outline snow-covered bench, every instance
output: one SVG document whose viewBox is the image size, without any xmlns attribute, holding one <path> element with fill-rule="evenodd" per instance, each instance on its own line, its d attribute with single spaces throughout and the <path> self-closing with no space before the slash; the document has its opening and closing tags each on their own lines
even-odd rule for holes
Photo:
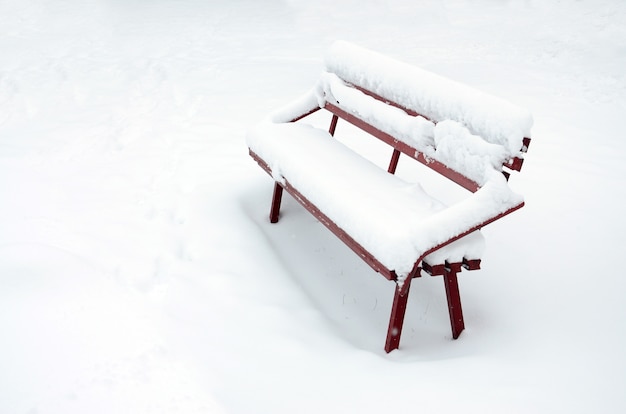
<svg viewBox="0 0 626 414">
<path fill-rule="evenodd" d="M 461 269 L 478 270 L 485 240 L 478 229 L 524 206 L 523 198 L 508 187 L 509 171 L 521 169 L 524 154 L 528 148 L 532 118 L 528 112 L 507 102 L 431 73 L 346 42 L 335 42 L 326 55 L 326 69 L 313 89 L 295 102 L 272 114 L 270 118 L 249 131 L 247 138 L 250 155 L 276 181 L 269 219 L 277 223 L 283 189 L 288 192 L 375 270 L 396 284 L 385 348 L 387 352 L 398 348 L 411 280 L 423 270 L 432 275 L 443 275 L 454 339 L 465 329 L 456 275 Z M 418 184 L 406 182 L 394 175 L 401 153 L 422 163 L 468 190 L 468 197 L 448 207 L 429 195 Z M 346 120 L 391 146 L 393 150 L 387 172 L 351 150 L 333 137 L 338 118 Z M 328 132 L 297 121 L 323 108 L 333 114 Z"/>
</svg>

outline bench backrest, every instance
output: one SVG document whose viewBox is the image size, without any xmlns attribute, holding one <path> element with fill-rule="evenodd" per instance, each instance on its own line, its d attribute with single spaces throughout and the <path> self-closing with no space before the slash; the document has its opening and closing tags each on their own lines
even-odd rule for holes
<svg viewBox="0 0 626 414">
<path fill-rule="evenodd" d="M 326 69 L 316 87 L 296 105 L 278 115 L 276 121 L 297 120 L 322 107 L 382 140 L 401 152 L 417 160 L 473 192 L 485 185 L 494 171 L 509 176 L 509 170 L 521 170 L 524 155 L 530 143 L 530 130 L 533 121 L 529 112 L 504 100 L 410 65 L 340 40 L 331 46 L 326 56 L 325 63 Z"/>
</svg>

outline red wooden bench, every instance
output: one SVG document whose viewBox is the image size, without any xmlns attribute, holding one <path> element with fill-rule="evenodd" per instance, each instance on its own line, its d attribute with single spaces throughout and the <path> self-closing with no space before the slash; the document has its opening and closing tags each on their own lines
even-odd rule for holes
<svg viewBox="0 0 626 414">
<path fill-rule="evenodd" d="M 269 221 L 277 223 L 283 190 L 290 194 L 376 271 L 396 284 L 385 348 L 389 352 L 398 348 L 411 281 L 423 272 L 443 276 L 453 336 L 457 338 L 465 327 L 456 275 L 463 270 L 479 270 L 484 243 L 480 228 L 524 206 L 523 199 L 508 187 L 510 172 L 521 170 L 524 154 L 529 146 L 532 118 L 528 112 L 505 101 L 407 64 L 345 42 L 336 42 L 326 54 L 326 68 L 315 87 L 301 98 L 272 114 L 270 118 L 249 131 L 247 138 L 250 155 L 275 181 Z M 448 206 L 428 195 L 418 184 L 406 182 L 394 175 L 401 153 L 416 160 L 468 190 L 467 198 Z M 349 122 L 391 146 L 391 158 L 387 172 L 332 137 L 339 119 Z M 332 114 L 328 132 L 298 121 L 323 108 Z"/>
</svg>

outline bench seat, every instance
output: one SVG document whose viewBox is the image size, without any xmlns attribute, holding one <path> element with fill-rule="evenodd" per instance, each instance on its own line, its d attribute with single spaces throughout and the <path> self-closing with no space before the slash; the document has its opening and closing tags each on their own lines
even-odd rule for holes
<svg viewBox="0 0 626 414">
<path fill-rule="evenodd" d="M 521 201 L 509 190 L 501 173 L 494 175 L 493 180 L 471 197 L 454 206 L 449 207 L 427 194 L 419 184 L 408 183 L 355 153 L 325 131 L 306 124 L 293 123 L 277 124 L 268 122 L 259 125 L 248 133 L 248 147 L 269 166 L 269 172 L 277 182 L 288 182 L 330 218 L 335 223 L 401 279 L 410 273 L 418 259 L 440 244 L 483 222 L 490 215 L 496 215 Z M 479 231 L 475 231 L 425 256 L 424 261 L 435 264 L 480 259 L 484 248 L 484 240 Z M 501 181 L 499 190 L 497 181 Z"/>
</svg>

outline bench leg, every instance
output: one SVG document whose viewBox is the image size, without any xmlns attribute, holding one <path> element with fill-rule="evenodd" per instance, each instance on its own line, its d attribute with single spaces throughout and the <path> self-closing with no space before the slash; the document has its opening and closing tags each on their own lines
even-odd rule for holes
<svg viewBox="0 0 626 414">
<path fill-rule="evenodd" d="M 275 223 L 278 222 L 281 203 L 282 198 L 283 188 L 279 183 L 275 183 L 270 212 L 269 218 L 271 223 Z"/>
<path fill-rule="evenodd" d="M 334 136 L 339 117 L 337 115 L 333 115 L 331 121 L 329 128 L 329 134 L 332 136 Z"/>
<path fill-rule="evenodd" d="M 401 154 L 399 150 L 395 149 L 394 148 L 392 155 L 388 169 L 389 174 L 395 174 L 395 173 L 398 163 L 400 155 Z"/>
<path fill-rule="evenodd" d="M 385 351 L 388 353 L 398 348 L 400 340 L 407 303 L 410 289 L 411 277 L 408 276 L 401 288 L 397 283 L 396 285 L 394 297 L 388 330 L 385 347 Z"/>
<path fill-rule="evenodd" d="M 453 338 L 456 340 L 464 329 L 464 322 L 462 310 L 459 290 L 457 276 L 457 272 L 446 268 L 444 275 L 443 275 L 447 299 L 451 325 Z"/>
</svg>

